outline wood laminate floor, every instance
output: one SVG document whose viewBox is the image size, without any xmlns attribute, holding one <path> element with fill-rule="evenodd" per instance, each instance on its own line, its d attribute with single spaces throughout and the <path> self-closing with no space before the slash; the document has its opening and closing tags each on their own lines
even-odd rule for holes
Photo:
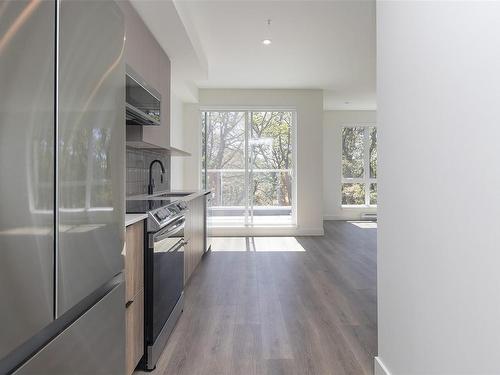
<svg viewBox="0 0 500 375">
<path fill-rule="evenodd" d="M 223 238 L 215 240 L 214 251 L 206 256 L 195 273 L 186 291 L 185 309 L 153 374 L 158 375 L 278 374 L 303 375 L 309 374 L 360 375 L 373 373 L 373 359 L 377 351 L 376 300 L 376 230 L 373 223 L 354 224 L 347 222 L 326 221 L 324 237 Z"/>
</svg>

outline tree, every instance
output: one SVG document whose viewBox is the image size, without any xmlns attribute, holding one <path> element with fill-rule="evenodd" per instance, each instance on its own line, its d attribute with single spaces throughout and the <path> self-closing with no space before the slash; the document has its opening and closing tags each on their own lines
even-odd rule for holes
<svg viewBox="0 0 500 375">
<path fill-rule="evenodd" d="M 205 124 L 205 115 L 202 115 L 202 119 L 205 133 L 203 135 L 203 146 L 206 151 L 203 161 L 204 168 L 208 170 L 233 169 L 243 169 L 245 164 L 244 155 L 245 127 L 245 112 L 206 112 L 207 119 Z M 243 184 L 238 182 L 243 175 L 237 172 L 224 175 L 224 187 L 221 184 L 220 172 L 212 172 L 207 177 L 207 185 L 216 192 L 220 192 L 224 188 L 224 203 L 221 198 L 221 194 L 215 194 L 213 205 L 222 205 L 229 202 L 232 205 L 238 205 L 243 204 L 244 196 Z"/>
<path fill-rule="evenodd" d="M 292 149 L 291 136 L 292 116 L 292 112 L 252 112 L 251 119 L 251 139 L 256 141 L 252 143 L 251 152 L 252 167 L 259 169 L 290 170 L 292 167 Z M 291 173 L 287 172 L 276 172 L 264 173 L 263 176 L 255 176 L 253 179 L 253 192 L 256 205 L 267 205 L 290 206 L 292 201 L 291 178 Z"/>
<path fill-rule="evenodd" d="M 244 186 L 245 168 L 245 157 L 249 157 L 249 172 L 251 176 L 250 190 L 254 205 L 269 205 L 290 206 L 292 199 L 292 175 L 287 171 L 280 172 L 272 171 L 255 171 L 256 169 L 265 170 L 292 170 L 292 144 L 291 131 L 293 116 L 291 112 L 220 112 L 214 111 L 202 113 L 203 137 L 203 145 L 205 152 L 203 160 L 203 167 L 208 170 L 235 169 L 239 172 L 223 172 L 223 186 L 221 186 L 220 172 L 207 172 L 207 186 L 219 193 L 215 195 L 214 205 L 243 205 L 245 198 Z M 248 144 L 245 144 L 245 125 L 247 121 L 249 125 Z"/>
</svg>

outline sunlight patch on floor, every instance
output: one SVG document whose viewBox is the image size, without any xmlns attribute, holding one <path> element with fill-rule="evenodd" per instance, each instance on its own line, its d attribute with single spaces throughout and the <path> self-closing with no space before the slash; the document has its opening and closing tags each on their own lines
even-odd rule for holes
<svg viewBox="0 0 500 375">
<path fill-rule="evenodd" d="M 212 237 L 210 240 L 212 252 L 235 251 L 243 252 L 247 251 L 247 238 L 243 237 Z"/>
<path fill-rule="evenodd" d="M 376 229 L 377 227 L 377 222 L 369 221 L 348 221 L 349 223 L 358 227 L 358 228 L 365 229 Z"/>
<path fill-rule="evenodd" d="M 297 240 L 295 237 L 213 237 L 211 240 L 212 252 L 219 252 L 230 251 L 237 252 L 303 252 L 307 251 L 303 247 Z"/>
</svg>

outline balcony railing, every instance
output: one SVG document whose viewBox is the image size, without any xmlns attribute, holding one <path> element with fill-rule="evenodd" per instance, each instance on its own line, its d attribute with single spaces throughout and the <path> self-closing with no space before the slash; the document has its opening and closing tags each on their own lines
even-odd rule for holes
<svg viewBox="0 0 500 375">
<path fill-rule="evenodd" d="M 293 169 L 253 169 L 248 171 L 248 182 L 244 182 L 246 178 L 245 169 L 207 169 L 207 188 L 212 189 L 213 193 L 211 207 L 213 216 L 243 216 L 246 212 L 258 216 L 274 216 L 291 215 L 292 207 L 292 192 L 291 192 L 293 173 Z M 248 200 L 247 198 L 246 189 L 248 189 Z"/>
</svg>

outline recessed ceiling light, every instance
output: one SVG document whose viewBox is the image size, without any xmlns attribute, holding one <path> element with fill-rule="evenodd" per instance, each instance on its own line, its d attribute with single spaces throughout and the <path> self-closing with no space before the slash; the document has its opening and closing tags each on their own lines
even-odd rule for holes
<svg viewBox="0 0 500 375">
<path fill-rule="evenodd" d="M 271 19 L 267 19 L 267 29 L 264 35 L 267 37 L 262 40 L 262 44 L 266 45 L 266 46 L 271 44 L 272 43 L 271 36 Z"/>
</svg>

